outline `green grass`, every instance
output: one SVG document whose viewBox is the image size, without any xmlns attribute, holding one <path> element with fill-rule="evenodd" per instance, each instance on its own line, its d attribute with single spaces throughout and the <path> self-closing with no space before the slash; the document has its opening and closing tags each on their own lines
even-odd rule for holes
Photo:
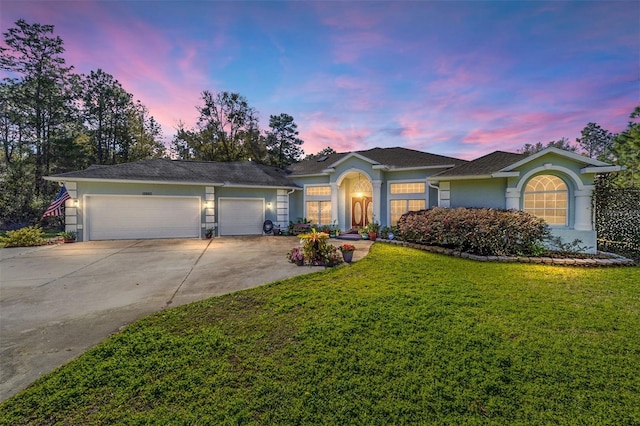
<svg viewBox="0 0 640 426">
<path fill-rule="evenodd" d="M 376 243 L 368 257 L 352 265 L 316 273 L 158 313 L 133 324 L 74 361 L 48 375 L 0 406 L 0 424 L 328 424 L 497 424 L 640 424 L 640 268 L 587 269 L 537 265 L 482 263 Z"/>
</svg>

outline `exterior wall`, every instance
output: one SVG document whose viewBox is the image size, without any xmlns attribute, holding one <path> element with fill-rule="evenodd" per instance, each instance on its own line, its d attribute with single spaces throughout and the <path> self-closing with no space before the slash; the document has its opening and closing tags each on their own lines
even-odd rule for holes
<svg viewBox="0 0 640 426">
<path fill-rule="evenodd" d="M 201 220 L 204 235 L 204 228 L 213 226 L 207 226 L 208 221 L 211 219 L 211 211 L 207 211 L 205 186 L 197 185 L 168 185 L 149 183 L 116 183 L 94 182 L 79 182 L 69 181 L 65 183 L 73 200 L 67 200 L 67 206 L 73 207 L 65 212 L 65 228 L 69 231 L 75 230 L 77 233 L 77 241 L 84 241 L 83 229 L 84 217 L 84 208 L 83 204 L 85 195 L 124 195 L 147 196 L 197 196 L 202 198 L 203 202 L 203 207 Z M 75 194 L 68 188 L 75 187 Z"/>
<path fill-rule="evenodd" d="M 424 182 L 426 187 L 425 194 L 421 196 L 413 194 L 404 195 L 398 198 L 425 198 L 426 208 L 436 206 L 438 202 L 438 193 L 437 189 L 429 187 L 426 178 L 445 169 L 441 168 L 425 170 L 388 171 L 374 169 L 371 163 L 356 157 L 352 157 L 336 166 L 334 171 L 327 175 L 307 177 L 293 177 L 292 182 L 302 187 L 310 185 L 331 185 L 335 194 L 332 194 L 332 216 L 342 230 L 351 228 L 352 205 L 351 200 L 352 189 L 357 181 L 357 173 L 361 173 L 361 179 L 367 179 L 372 185 L 372 191 L 375 221 L 383 225 L 390 225 L 390 200 L 394 197 L 389 194 L 389 184 L 395 182 Z M 305 194 L 303 190 L 290 197 L 290 206 L 289 215 L 292 220 L 305 217 Z"/>
<path fill-rule="evenodd" d="M 550 229 L 553 236 L 560 237 L 566 244 L 578 239 L 582 241 L 582 245 L 590 247 L 589 252 L 596 252 L 597 243 L 596 233 L 593 227 L 593 214 L 591 206 L 591 201 L 594 175 L 579 172 L 585 165 L 577 161 L 554 153 L 550 153 L 524 164 L 513 171 L 519 172 L 518 176 L 505 178 L 479 179 L 440 181 L 439 205 L 443 207 L 476 207 L 523 210 L 524 191 L 528 182 L 535 176 L 547 174 L 559 177 L 566 183 L 568 191 L 568 224 L 564 226 L 551 225 Z"/>
<path fill-rule="evenodd" d="M 505 197 L 506 179 L 476 179 L 478 180 L 450 181 L 450 208 L 465 207 L 491 208 L 498 209 L 506 209 L 506 204 Z"/>
<path fill-rule="evenodd" d="M 271 220 L 276 226 L 278 223 L 278 190 L 273 188 L 249 188 L 229 187 L 223 186 L 221 187 L 216 187 L 216 209 L 219 209 L 219 198 L 259 198 L 264 199 L 265 210 L 264 214 L 265 220 Z"/>
<path fill-rule="evenodd" d="M 563 242 L 569 243 L 577 239 L 581 240 L 583 245 L 591 247 L 590 252 L 595 252 L 597 247 L 597 236 L 593 225 L 592 194 L 594 187 L 594 174 L 580 174 L 583 164 L 554 153 L 550 153 L 516 168 L 520 175 L 509 179 L 509 185 L 506 191 L 507 203 L 507 208 L 513 208 L 523 210 L 524 191 L 527 184 L 533 177 L 546 174 L 556 176 L 562 179 L 568 187 L 568 226 L 550 225 L 552 235 L 561 238 Z"/>
<path fill-rule="evenodd" d="M 201 223 L 203 236 L 205 230 L 209 228 L 216 228 L 215 234 L 218 235 L 217 224 L 218 198 L 223 197 L 262 198 L 265 202 L 265 219 L 272 220 L 274 224 L 283 227 L 288 226 L 290 208 L 288 190 L 269 188 L 252 188 L 218 187 L 199 185 L 169 185 L 154 183 L 116 183 L 94 182 L 76 182 L 70 181 L 65 183 L 72 199 L 67 201 L 65 219 L 65 230 L 70 231 L 76 231 L 78 241 L 84 241 L 83 234 L 84 210 L 83 204 L 85 195 L 121 195 L 144 196 L 193 196 L 200 197 L 202 201 Z"/>
</svg>

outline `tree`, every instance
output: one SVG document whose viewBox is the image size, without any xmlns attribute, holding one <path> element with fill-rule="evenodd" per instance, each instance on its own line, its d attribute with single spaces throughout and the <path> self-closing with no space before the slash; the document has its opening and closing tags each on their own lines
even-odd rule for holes
<svg viewBox="0 0 640 426">
<path fill-rule="evenodd" d="M 305 142 L 297 137 L 299 133 L 293 117 L 282 112 L 279 116 L 271 115 L 269 123 L 270 131 L 267 132 L 266 141 L 266 148 L 268 152 L 269 162 L 272 165 L 283 168 L 299 160 L 303 154 L 303 150 L 299 147 Z"/>
<path fill-rule="evenodd" d="M 204 143 L 211 144 L 212 160 L 231 162 L 246 159 L 245 142 L 247 134 L 257 128 L 257 112 L 249 106 L 246 98 L 237 93 L 223 92 L 218 93 L 214 96 L 211 92 L 205 90 L 201 95 L 205 106 L 198 108 L 200 115 L 198 123 L 201 129 L 208 131 L 212 138 Z"/>
<path fill-rule="evenodd" d="M 612 158 L 612 151 L 614 134 L 612 134 L 595 123 L 591 122 L 581 131 L 582 137 L 576 139 L 584 154 L 591 158 L 595 158 L 602 161 L 610 161 Z"/>
<path fill-rule="evenodd" d="M 627 129 L 614 137 L 612 151 L 616 158 L 617 165 L 625 166 L 627 169 L 619 173 L 616 179 L 616 183 L 620 186 L 629 187 L 634 187 L 640 185 L 640 105 L 630 115 L 631 121 L 629 121 Z"/>
<path fill-rule="evenodd" d="M 550 141 L 545 146 L 542 142 L 538 142 L 535 144 L 525 144 L 518 152 L 525 154 L 530 155 L 543 150 L 547 148 L 551 147 L 564 150 L 571 152 L 576 152 L 577 150 L 576 146 L 571 145 L 568 139 L 563 137 L 559 140 L 555 141 Z"/>
<path fill-rule="evenodd" d="M 66 67 L 62 55 L 64 51 L 63 41 L 59 36 L 53 37 L 54 25 L 28 24 L 25 20 L 21 19 L 16 22 L 16 26 L 3 33 L 6 47 L 0 47 L 0 68 L 19 77 L 4 80 L 5 84 L 15 86 L 9 90 L 13 96 L 9 98 L 13 103 L 13 118 L 17 120 L 10 131 L 11 136 L 20 138 L 16 143 L 5 142 L 5 148 L 20 145 L 27 147 L 33 157 L 33 163 L 35 168 L 33 190 L 36 195 L 42 194 L 45 184 L 41 177 L 50 172 L 52 160 L 51 155 L 52 146 L 58 137 L 68 129 L 64 127 L 73 115 L 75 82 L 71 73 L 72 67 Z M 7 125 L 2 127 L 6 136 Z"/>
<path fill-rule="evenodd" d="M 99 69 L 95 71 L 91 71 L 89 75 L 84 77 L 83 94 L 83 114 L 85 123 L 88 129 L 94 157 L 97 164 L 114 164 L 119 162 L 117 156 L 120 151 L 128 151 L 127 147 L 121 146 L 126 143 L 128 121 L 133 107 L 132 95 L 124 90 L 120 83 L 109 74 Z"/>
<path fill-rule="evenodd" d="M 246 98 L 237 93 L 221 92 L 214 95 L 205 89 L 200 96 L 205 105 L 196 107 L 200 114 L 196 128 L 192 129 L 185 129 L 184 124 L 179 123 L 171 148 L 172 152 L 182 159 L 191 159 L 205 161 L 222 161 L 226 162 L 250 159 L 252 154 L 260 151 L 260 142 L 258 126 L 257 112 L 249 106 Z"/>
<path fill-rule="evenodd" d="M 122 159 L 124 162 L 155 158 L 161 158 L 166 156 L 166 148 L 161 141 L 162 135 L 161 127 L 157 122 L 149 113 L 148 109 L 138 100 L 133 109 L 129 112 L 128 125 L 129 134 L 132 142 L 131 145 L 127 146 L 127 150 L 122 152 Z"/>
<path fill-rule="evenodd" d="M 319 158 L 333 154 L 337 153 L 336 152 L 333 148 L 329 147 L 327 147 L 315 154 L 309 154 L 303 159 L 305 160 L 309 160 L 317 158 Z"/>
</svg>

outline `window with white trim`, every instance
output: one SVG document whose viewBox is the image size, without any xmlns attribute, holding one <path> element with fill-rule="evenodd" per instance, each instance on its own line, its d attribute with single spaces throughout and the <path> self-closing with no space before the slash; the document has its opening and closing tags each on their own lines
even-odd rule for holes
<svg viewBox="0 0 640 426">
<path fill-rule="evenodd" d="M 390 201 L 390 223 L 393 225 L 397 224 L 398 221 L 403 214 L 409 211 L 413 211 L 422 210 L 426 208 L 426 204 L 424 199 L 395 199 Z"/>
<path fill-rule="evenodd" d="M 559 177 L 552 175 L 539 175 L 532 178 L 525 187 L 523 203 L 523 210 L 545 220 L 548 224 L 566 226 L 568 225 L 568 209 L 569 193 L 566 183 Z"/>
<path fill-rule="evenodd" d="M 306 195 L 309 196 L 330 196 L 331 194 L 331 187 L 329 186 L 307 186 L 306 189 Z"/>
<path fill-rule="evenodd" d="M 403 194 L 420 193 L 424 193 L 426 188 L 425 182 L 404 182 L 400 183 L 390 183 L 390 194 Z"/>
<path fill-rule="evenodd" d="M 331 224 L 331 201 L 306 201 L 306 219 L 317 225 L 324 224 Z"/>
</svg>

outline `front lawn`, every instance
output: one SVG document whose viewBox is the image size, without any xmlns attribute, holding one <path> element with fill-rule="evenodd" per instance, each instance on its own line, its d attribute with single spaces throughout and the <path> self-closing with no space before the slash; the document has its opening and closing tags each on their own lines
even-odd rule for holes
<svg viewBox="0 0 640 426">
<path fill-rule="evenodd" d="M 640 424 L 640 268 L 577 268 L 522 264 L 482 263 L 388 245 L 375 244 L 368 257 L 352 265 L 332 269 L 158 313 L 132 325 L 69 364 L 48 375 L 0 406 L 0 424 L 197 424 L 508 424 Z"/>
</svg>

